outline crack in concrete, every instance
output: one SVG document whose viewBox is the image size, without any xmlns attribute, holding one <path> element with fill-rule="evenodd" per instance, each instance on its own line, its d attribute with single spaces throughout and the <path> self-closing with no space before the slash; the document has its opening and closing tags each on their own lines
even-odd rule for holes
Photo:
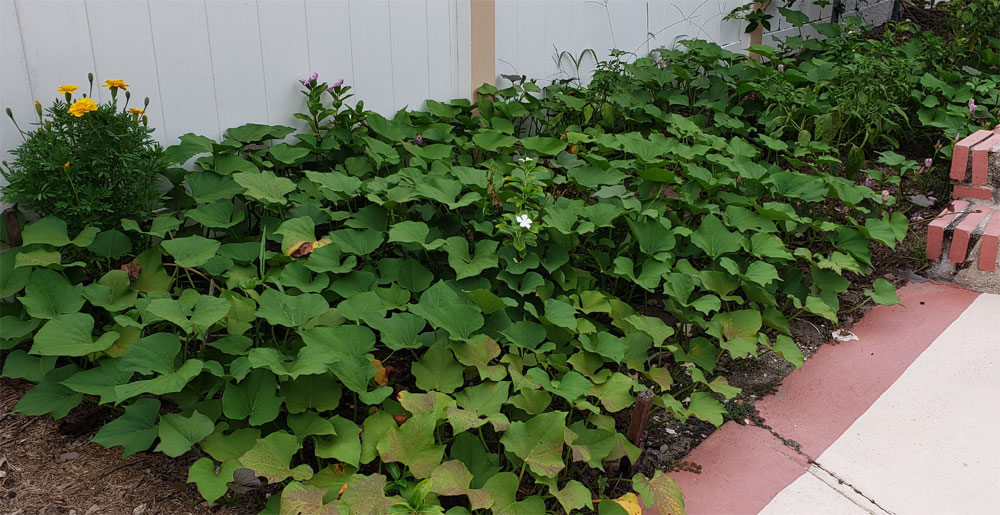
<svg viewBox="0 0 1000 515">
<path fill-rule="evenodd" d="M 872 504 L 883 513 L 890 515 L 895 515 L 895 513 L 881 506 L 871 497 L 860 491 L 859 489 L 836 474 L 822 466 L 821 464 L 811 459 L 809 463 L 830 476 L 840 484 L 849 488 L 857 494 Z M 857 504 L 857 501 L 844 493 L 834 488 L 834 490 L 856 504 Z M 866 509 L 863 505 L 859 507 Z M 818 479 L 822 481 L 822 477 Z M 818 477 L 815 473 L 814 476 Z"/>
<path fill-rule="evenodd" d="M 749 420 L 757 427 L 767 430 L 770 434 L 784 445 L 806 460 L 809 465 L 813 466 L 827 474 L 840 484 L 849 488 L 873 505 L 884 514 L 891 515 L 895 515 L 895 513 L 881 506 L 871 497 L 864 493 L 852 484 L 848 482 L 833 472 L 827 469 L 810 456 L 801 450 L 801 444 L 792 439 L 784 437 L 767 425 L 759 415 L 755 413 Z M 858 504 L 856 500 L 837 489 L 832 488 L 838 493 L 857 505 Z M 868 508 L 859 505 L 863 510 Z M 823 478 L 816 477 L 822 481 Z"/>
</svg>

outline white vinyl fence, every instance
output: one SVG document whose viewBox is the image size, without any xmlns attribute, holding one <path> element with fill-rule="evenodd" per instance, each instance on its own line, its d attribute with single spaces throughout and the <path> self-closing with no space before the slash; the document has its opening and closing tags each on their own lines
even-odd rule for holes
<svg viewBox="0 0 1000 515">
<path fill-rule="evenodd" d="M 156 136 L 163 144 L 173 144 L 181 134 L 192 132 L 217 138 L 225 129 L 250 122 L 296 124 L 291 114 L 302 108 L 299 80 L 315 70 L 325 80 L 344 79 L 368 108 L 390 115 L 400 108 L 422 108 L 424 99 L 447 100 L 471 95 L 471 2 L 481 0 L 0 0 L 0 107 L 10 107 L 24 127 L 34 119 L 33 101 L 50 104 L 60 84 L 75 83 L 86 91 L 88 71 L 96 74 L 94 96 L 101 101 L 108 100 L 109 90 L 97 86 L 107 79 L 123 79 L 130 84 L 135 106 L 147 95 L 152 100 L 147 114 Z M 744 50 L 750 43 L 741 20 L 723 21 L 724 16 L 745 0 L 494 0 L 495 74 L 523 74 L 543 82 L 571 76 L 588 77 L 596 64 L 592 55 L 580 57 L 587 48 L 603 59 L 615 47 L 642 56 L 652 50 L 690 37 L 713 40 L 732 50 Z M 22 140 L 10 120 L 0 120 L 0 153 L 5 155 Z M 785 27 L 774 2 L 772 32 L 784 36 L 798 34 L 798 29 Z M 821 10 L 806 0 L 798 3 L 814 19 L 829 19 L 830 7 Z"/>
<path fill-rule="evenodd" d="M 462 8 L 468 11 L 468 0 L 110 0 L 2 0 L 2 48 L 2 87 L 0 97 L 3 106 L 11 106 L 20 120 L 31 121 L 33 100 L 52 101 L 60 84 L 73 83 L 86 90 L 87 72 L 94 72 L 100 84 L 107 78 L 124 78 L 140 104 L 143 96 L 150 96 L 149 122 L 163 143 L 172 143 L 182 133 L 193 132 L 215 137 L 227 128 L 250 122 L 291 123 L 291 114 L 303 108 L 298 80 L 317 70 L 325 80 L 345 79 L 371 108 L 383 112 L 421 105 L 426 98 L 453 98 L 467 95 L 468 55 L 462 63 L 459 42 L 468 40 L 468 22 L 460 24 Z M 21 139 L 5 119 L 2 130 L 3 150 L 8 150 Z M 95 87 L 94 96 L 102 101 L 109 99 L 108 89 Z"/>
</svg>

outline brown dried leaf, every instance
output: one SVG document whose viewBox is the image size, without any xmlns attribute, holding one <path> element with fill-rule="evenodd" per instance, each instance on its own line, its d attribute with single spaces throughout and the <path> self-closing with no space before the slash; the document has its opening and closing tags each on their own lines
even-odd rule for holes
<svg viewBox="0 0 1000 515">
<path fill-rule="evenodd" d="M 120 269 L 127 272 L 128 276 L 130 280 L 137 280 L 141 272 L 141 267 L 134 261 L 121 265 Z"/>
<path fill-rule="evenodd" d="M 314 246 L 313 242 L 303 242 L 298 245 L 292 248 L 289 253 L 289 256 L 293 258 L 298 258 L 310 254 L 314 250 Z"/>
</svg>

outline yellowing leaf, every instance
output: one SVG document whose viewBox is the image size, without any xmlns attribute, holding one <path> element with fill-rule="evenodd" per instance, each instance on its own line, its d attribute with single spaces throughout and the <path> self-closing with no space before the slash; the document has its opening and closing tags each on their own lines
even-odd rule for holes
<svg viewBox="0 0 1000 515">
<path fill-rule="evenodd" d="M 238 459 L 241 465 L 254 471 L 256 475 L 264 477 L 271 483 L 276 483 L 291 477 L 295 480 L 303 480 L 308 479 L 313 475 L 313 471 L 309 465 L 302 464 L 294 468 L 290 468 L 291 459 L 301 446 L 295 436 L 283 431 L 278 431 L 256 441 L 256 445 Z"/>
<path fill-rule="evenodd" d="M 323 504 L 323 499 L 326 494 L 326 490 L 306 485 L 296 482 L 292 482 L 285 487 L 281 494 L 279 515 L 338 515 L 342 513 L 337 503 Z"/>
<path fill-rule="evenodd" d="M 380 360 L 376 359 L 372 359 L 371 362 L 376 368 L 376 372 L 374 378 L 375 382 L 380 385 L 383 386 L 387 385 L 388 381 L 387 374 L 387 369 L 382 364 Z"/>
<path fill-rule="evenodd" d="M 672 477 L 658 470 L 651 481 L 641 474 L 633 475 L 633 488 L 642 495 L 647 506 L 654 508 L 655 512 L 664 515 L 682 515 L 686 514 L 683 496 L 680 488 Z"/>
<path fill-rule="evenodd" d="M 638 496 L 634 493 L 629 492 L 613 501 L 617 503 L 630 515 L 642 515 L 642 508 L 639 501 Z"/>
</svg>

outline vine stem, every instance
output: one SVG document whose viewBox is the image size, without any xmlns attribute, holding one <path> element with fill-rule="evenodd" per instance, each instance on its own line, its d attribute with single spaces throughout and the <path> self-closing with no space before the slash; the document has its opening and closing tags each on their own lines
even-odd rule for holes
<svg viewBox="0 0 1000 515">
<path fill-rule="evenodd" d="M 190 285 L 195 289 L 195 284 L 191 278 L 189 273 L 192 272 L 206 280 L 211 283 L 212 279 L 195 269 L 180 266 L 175 263 L 163 263 L 163 266 L 174 266 L 179 270 L 183 270 L 187 278 Z"/>
</svg>

